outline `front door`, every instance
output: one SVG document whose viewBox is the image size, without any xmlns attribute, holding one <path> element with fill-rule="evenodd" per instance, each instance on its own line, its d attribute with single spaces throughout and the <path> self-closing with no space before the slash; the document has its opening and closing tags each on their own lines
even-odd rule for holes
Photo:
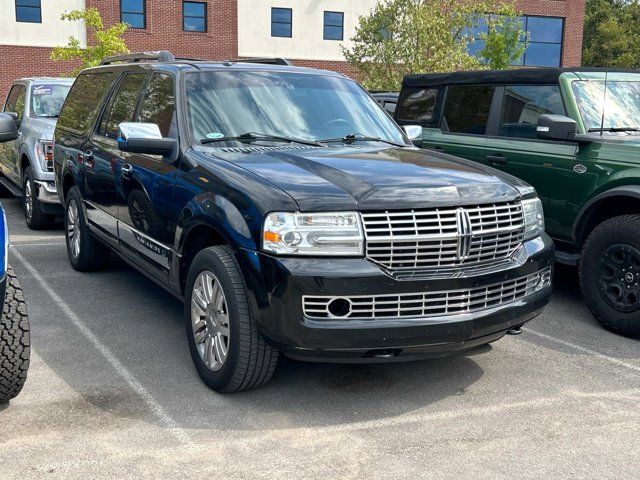
<svg viewBox="0 0 640 480">
<path fill-rule="evenodd" d="M 174 208 L 173 195 L 178 165 L 173 157 L 163 157 L 155 155 L 131 154 L 122 154 L 122 163 L 117 172 L 118 194 L 118 227 L 122 252 L 138 262 L 144 262 L 147 271 L 166 280 L 169 270 L 173 237 L 179 212 Z M 156 124 L 164 137 L 178 139 L 177 121 L 175 107 L 175 81 L 173 75 L 162 73 L 153 73 L 145 89 L 139 111 L 135 117 L 135 121 Z"/>
<path fill-rule="evenodd" d="M 118 125 L 122 122 L 132 121 L 140 94 L 147 76 L 146 73 L 128 73 L 122 77 L 107 103 L 96 129 L 89 139 L 84 152 L 85 185 L 87 213 L 90 223 L 105 240 L 118 243 L 117 219 L 118 215 L 118 184 L 121 167 L 125 162 L 117 145 Z"/>
<path fill-rule="evenodd" d="M 15 184 L 19 186 L 21 181 L 20 176 L 18 157 L 18 147 L 20 140 L 20 135 L 17 140 L 0 144 L 0 168 L 3 175 L 11 180 Z M 26 85 L 19 83 L 14 85 L 11 89 L 4 107 L 4 112 L 8 112 L 15 114 L 17 124 L 20 125 L 24 116 L 26 104 Z"/>
</svg>

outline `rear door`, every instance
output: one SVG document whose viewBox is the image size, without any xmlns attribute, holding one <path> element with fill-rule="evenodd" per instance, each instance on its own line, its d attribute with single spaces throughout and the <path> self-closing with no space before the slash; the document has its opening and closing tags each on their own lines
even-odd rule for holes
<svg viewBox="0 0 640 480">
<path fill-rule="evenodd" d="M 571 225 L 566 222 L 567 203 L 572 201 L 572 192 L 579 186 L 575 183 L 586 180 L 573 170 L 578 147 L 576 143 L 550 140 L 542 140 L 537 138 L 536 128 L 538 117 L 543 114 L 553 114 L 566 115 L 563 99 L 558 85 L 510 85 L 499 87 L 495 93 L 498 98 L 491 116 L 492 124 L 490 128 L 494 134 L 487 138 L 482 159 L 486 164 L 504 171 L 524 180 L 535 187 L 544 205 L 547 230 L 556 238 L 563 236 L 565 228 Z"/>
<path fill-rule="evenodd" d="M 20 135 L 18 140 L 4 143 L 0 143 L 0 167 L 2 174 L 8 178 L 17 185 L 21 183 L 18 164 L 18 147 L 20 140 Z M 16 123 L 20 125 L 24 116 L 26 101 L 26 85 L 21 83 L 17 83 L 12 86 L 4 106 L 4 112 L 10 112 L 15 114 L 17 118 Z"/>
</svg>

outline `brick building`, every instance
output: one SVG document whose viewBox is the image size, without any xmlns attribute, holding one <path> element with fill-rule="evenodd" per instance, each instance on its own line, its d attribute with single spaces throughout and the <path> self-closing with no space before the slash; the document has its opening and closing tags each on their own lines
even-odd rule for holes
<svg viewBox="0 0 640 480">
<path fill-rule="evenodd" d="M 1 0 L 0 5 L 0 96 L 4 95 L 11 81 L 17 77 L 37 75 L 57 75 L 70 70 L 72 66 L 52 62 L 49 58 L 52 47 L 65 44 L 71 34 L 86 44 L 86 32 L 80 24 L 60 21 L 60 15 L 65 11 L 77 8 L 97 7 L 107 25 L 121 20 L 133 26 L 126 34 L 126 42 L 132 51 L 168 49 L 180 56 L 198 58 L 227 59 L 263 56 L 288 58 L 301 65 L 325 68 L 351 73 L 341 54 L 340 45 L 348 43 L 360 15 L 367 14 L 378 0 L 228 0 Z M 581 63 L 582 32 L 585 0 L 517 0 L 525 29 L 530 32 L 530 43 L 520 63 L 527 66 L 575 66 Z M 475 42 L 469 49 L 479 49 L 482 42 Z"/>
</svg>

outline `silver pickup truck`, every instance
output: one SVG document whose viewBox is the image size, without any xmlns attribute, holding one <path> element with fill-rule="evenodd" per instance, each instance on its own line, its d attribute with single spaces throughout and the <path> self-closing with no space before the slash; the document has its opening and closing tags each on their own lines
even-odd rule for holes
<svg viewBox="0 0 640 480">
<path fill-rule="evenodd" d="M 53 146 L 52 139 L 56 121 L 73 80 L 69 78 L 51 78 L 42 77 L 18 79 L 14 82 L 6 99 L 3 111 L 12 116 L 18 128 L 18 138 L 14 141 L 0 144 L 0 184 L 7 190 L 16 196 L 23 198 L 25 218 L 28 227 L 32 229 L 42 229 L 52 225 L 55 215 L 63 213 L 56 191 L 53 170 Z"/>
</svg>

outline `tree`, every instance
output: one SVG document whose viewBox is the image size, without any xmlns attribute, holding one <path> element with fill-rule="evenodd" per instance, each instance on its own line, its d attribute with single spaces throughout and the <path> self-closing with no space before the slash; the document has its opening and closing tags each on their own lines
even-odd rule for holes
<svg viewBox="0 0 640 480">
<path fill-rule="evenodd" d="M 583 62 L 585 66 L 623 68 L 640 68 L 640 5 L 638 0 L 586 0 L 583 48 Z"/>
<path fill-rule="evenodd" d="M 67 46 L 54 48 L 51 54 L 51 59 L 55 61 L 65 61 L 80 60 L 80 66 L 70 73 L 73 77 L 83 69 L 98 65 L 104 57 L 119 54 L 130 53 L 123 36 L 129 27 L 123 23 L 117 23 L 105 29 L 99 12 L 95 7 L 84 10 L 73 10 L 62 14 L 61 19 L 68 21 L 83 21 L 87 29 L 87 37 L 93 39 L 94 44 L 82 49 L 80 41 L 72 35 L 69 39 Z"/>
<path fill-rule="evenodd" d="M 376 5 L 369 15 L 361 17 L 350 47 L 341 47 L 346 60 L 355 68 L 361 81 L 368 89 L 397 90 L 405 74 L 424 72 L 437 72 L 484 68 L 488 65 L 498 68 L 504 68 L 521 56 L 523 46 L 518 43 L 522 36 L 521 23 L 516 20 L 516 10 L 512 3 L 495 0 L 384 0 Z M 483 58 L 470 55 L 467 50 L 469 42 L 476 41 L 470 33 L 482 18 L 487 18 L 490 29 L 479 37 L 485 41 L 486 47 L 480 52 Z M 496 14 L 488 17 L 488 11 Z"/>
</svg>

